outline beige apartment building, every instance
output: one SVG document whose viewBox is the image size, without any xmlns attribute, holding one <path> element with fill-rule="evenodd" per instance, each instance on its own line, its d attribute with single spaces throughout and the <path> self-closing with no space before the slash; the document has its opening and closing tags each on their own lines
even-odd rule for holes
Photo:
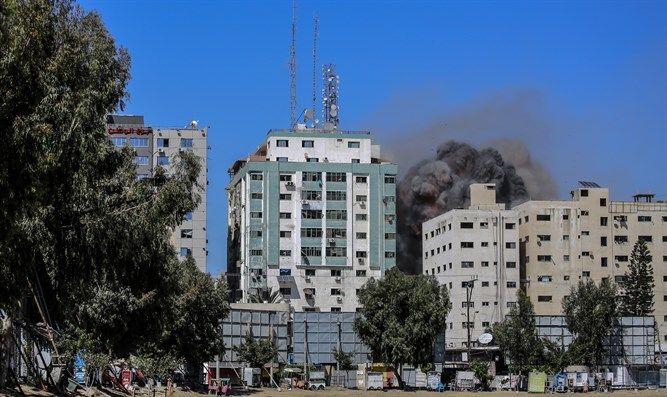
<svg viewBox="0 0 667 397">
<path fill-rule="evenodd" d="M 496 203 L 495 184 L 472 184 L 470 188 L 470 205 L 468 209 L 455 209 L 425 222 L 423 226 L 423 273 L 434 277 L 449 289 L 452 308 L 447 317 L 447 328 L 445 334 L 445 346 L 449 351 L 467 347 L 469 326 L 472 347 L 476 345 L 478 337 L 495 323 L 501 321 L 516 303 L 516 292 L 520 285 L 518 217 L 516 211 L 505 209 L 505 204 Z"/>
<path fill-rule="evenodd" d="M 609 189 L 590 182 L 580 182 L 580 186 L 571 192 L 572 199 L 568 201 L 529 201 L 512 208 L 518 214 L 521 280 L 525 285 L 538 315 L 560 314 L 562 298 L 570 293 L 570 288 L 583 279 L 590 278 L 596 282 L 606 278 L 622 285 L 635 241 L 642 239 L 647 242 L 652 255 L 655 285 L 655 299 L 654 314 L 658 328 L 658 336 L 663 349 L 667 348 L 667 202 L 655 202 L 653 194 L 636 194 L 633 201 L 609 201 Z"/>
</svg>

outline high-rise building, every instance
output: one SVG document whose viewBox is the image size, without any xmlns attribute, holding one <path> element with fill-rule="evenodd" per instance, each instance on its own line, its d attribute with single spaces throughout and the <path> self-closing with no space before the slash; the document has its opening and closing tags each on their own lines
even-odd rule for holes
<svg viewBox="0 0 667 397">
<path fill-rule="evenodd" d="M 610 201 L 608 189 L 591 182 L 580 182 L 580 186 L 572 191 L 572 201 L 529 201 L 515 207 L 519 220 L 521 278 L 534 305 L 536 314 L 548 315 L 561 313 L 561 301 L 580 280 L 591 279 L 597 283 L 606 278 L 622 286 L 628 267 L 635 241 L 642 240 L 646 242 L 651 253 L 655 287 L 654 315 L 662 344 L 667 349 L 667 202 L 654 202 L 653 194 L 636 194 L 632 202 Z"/>
<path fill-rule="evenodd" d="M 380 278 L 388 268 L 395 266 L 396 246 L 396 165 L 382 159 L 379 145 L 374 144 L 369 133 L 314 129 L 299 126 L 296 130 L 271 130 L 254 154 L 235 162 L 229 170 L 231 181 L 228 187 L 228 279 L 235 300 L 248 301 L 251 296 L 270 290 L 277 291 L 298 311 L 354 311 L 358 306 L 356 293 L 370 277 Z"/>
<path fill-rule="evenodd" d="M 475 346 L 480 335 L 488 331 L 495 322 L 500 322 L 516 303 L 516 293 L 519 283 L 518 217 L 515 211 L 505 209 L 505 204 L 496 203 L 495 184 L 471 184 L 470 189 L 470 206 L 466 209 L 455 209 L 427 221 L 423 225 L 423 274 L 434 276 L 442 284 L 448 287 L 452 307 L 446 319 L 445 343 L 448 350 L 461 350 L 467 347 L 469 331 L 471 346 Z"/>
<path fill-rule="evenodd" d="M 137 167 L 137 178 L 149 177 L 155 168 L 159 166 L 163 167 L 169 172 L 175 157 L 182 150 L 194 151 L 200 161 L 201 170 L 198 180 L 200 188 L 201 202 L 195 210 L 187 214 L 183 222 L 174 229 L 172 235 L 172 241 L 179 255 L 183 258 L 192 255 L 199 270 L 206 271 L 207 249 L 207 233 L 206 229 L 207 217 L 207 138 L 208 128 L 197 128 L 196 122 L 192 122 L 189 127 L 181 128 L 172 128 L 156 127 L 145 125 L 143 116 L 117 115 L 108 115 L 107 120 L 107 128 L 112 142 L 116 147 L 121 148 L 128 145 L 136 151 L 135 160 Z"/>
</svg>

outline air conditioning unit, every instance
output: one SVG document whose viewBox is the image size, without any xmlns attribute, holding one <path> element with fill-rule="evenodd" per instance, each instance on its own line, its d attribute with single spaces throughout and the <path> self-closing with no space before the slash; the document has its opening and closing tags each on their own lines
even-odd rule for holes
<svg viewBox="0 0 667 397">
<path fill-rule="evenodd" d="M 358 262 L 360 265 L 364 265 L 364 258 L 358 258 Z"/>
<path fill-rule="evenodd" d="M 328 241 L 329 244 L 334 245 L 335 245 L 335 239 L 333 238 L 329 238 Z"/>
<path fill-rule="evenodd" d="M 158 151 L 158 153 L 162 155 L 165 154 L 165 149 L 163 148 L 159 148 Z"/>
<path fill-rule="evenodd" d="M 310 276 L 306 276 L 305 279 L 306 282 L 311 282 L 311 278 Z"/>
<path fill-rule="evenodd" d="M 366 207 L 366 202 L 363 202 L 363 201 L 359 203 L 360 207 L 360 208 L 365 209 Z"/>
<path fill-rule="evenodd" d="M 338 277 L 335 277 L 335 281 L 339 283 L 343 280 L 342 279 L 340 276 L 336 276 Z"/>
<path fill-rule="evenodd" d="M 338 296 L 336 300 L 337 300 L 338 303 L 342 303 L 343 299 L 341 296 Z"/>
<path fill-rule="evenodd" d="M 288 181 L 287 183 L 286 181 L 286 186 L 294 186 L 294 182 L 290 181 Z"/>
</svg>

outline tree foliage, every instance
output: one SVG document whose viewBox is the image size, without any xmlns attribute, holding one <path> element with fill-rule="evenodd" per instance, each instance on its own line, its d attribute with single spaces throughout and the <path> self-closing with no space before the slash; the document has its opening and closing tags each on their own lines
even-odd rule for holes
<svg viewBox="0 0 667 397">
<path fill-rule="evenodd" d="M 175 158 L 169 173 L 159 167 L 151 178 L 137 181 L 133 149 L 116 150 L 110 143 L 105 124 L 106 114 L 122 108 L 131 69 L 128 51 L 117 46 L 97 13 L 85 12 L 68 0 L 0 0 L 0 138 L 4 144 L 0 154 L 0 305 L 11 317 L 19 316 L 19 300 L 37 290 L 44 297 L 51 325 L 63 336 L 58 340 L 64 353 L 105 354 L 112 358 L 127 357 L 149 347 L 155 352 L 168 352 L 185 361 L 206 359 L 219 351 L 218 321 L 227 313 L 226 286 L 197 271 L 191 263 L 181 263 L 170 241 L 170 233 L 200 201 L 198 178 L 201 163 L 195 155 L 185 151 Z M 33 309 L 29 321 L 40 321 Z"/>
<path fill-rule="evenodd" d="M 589 279 L 580 281 L 577 286 L 573 286 L 569 295 L 564 298 L 562 304 L 566 322 L 568 328 L 573 335 L 574 339 L 569 349 L 569 355 L 572 363 L 590 366 L 601 364 L 606 352 L 605 341 L 612 331 L 617 314 L 616 287 L 606 279 L 603 279 L 599 285 Z"/>
<path fill-rule="evenodd" d="M 234 350 L 237 354 L 240 361 L 247 363 L 250 367 L 257 368 L 262 368 L 266 363 L 276 362 L 278 353 L 276 345 L 272 340 L 264 338 L 255 338 L 249 333 L 247 333 L 242 344 L 234 347 Z"/>
<path fill-rule="evenodd" d="M 423 275 L 409 276 L 402 273 L 396 267 L 386 272 L 384 278 L 380 280 L 370 279 L 360 290 L 358 297 L 361 307 L 359 315 L 355 318 L 354 327 L 360 338 L 371 350 L 375 361 L 390 363 L 397 367 L 402 364 L 423 365 L 432 361 L 432 347 L 438 332 L 443 329 L 450 306 L 449 296 L 446 287 L 440 286 L 434 278 Z"/>
<path fill-rule="evenodd" d="M 489 372 L 490 365 L 489 362 L 477 360 L 475 360 L 470 363 L 470 369 L 474 374 L 476 378 L 480 381 L 482 390 L 488 390 L 491 381 L 493 377 Z"/>
<path fill-rule="evenodd" d="M 653 313 L 654 297 L 654 280 L 651 254 L 645 241 L 639 239 L 635 244 L 632 251 L 628 268 L 622 288 L 624 293 L 621 297 L 620 307 L 619 310 L 621 315 L 636 316 L 648 316 Z"/>
<path fill-rule="evenodd" d="M 336 347 L 332 351 L 333 356 L 338 365 L 339 370 L 350 370 L 355 369 L 353 362 L 354 353 L 350 352 L 346 352 L 342 349 L 339 351 Z"/>
<path fill-rule="evenodd" d="M 496 324 L 493 329 L 494 337 L 501 350 L 510 361 L 510 367 L 512 371 L 519 374 L 527 372 L 534 368 L 542 362 L 544 350 L 544 344 L 542 339 L 538 337 L 536 328 L 534 307 L 528 296 L 522 288 L 517 293 L 517 305 L 512 308 L 504 321 Z"/>
<path fill-rule="evenodd" d="M 250 295 L 248 299 L 249 299 L 250 303 L 280 303 L 284 302 L 283 297 L 279 290 L 275 290 L 271 287 L 267 289 L 260 289 L 255 293 Z"/>
</svg>

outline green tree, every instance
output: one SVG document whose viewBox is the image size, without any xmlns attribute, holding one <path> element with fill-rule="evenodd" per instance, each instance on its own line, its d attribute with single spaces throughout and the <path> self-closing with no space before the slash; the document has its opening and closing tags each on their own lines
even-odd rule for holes
<svg viewBox="0 0 667 397">
<path fill-rule="evenodd" d="M 520 288 L 517 294 L 517 302 L 516 306 L 512 308 L 504 321 L 494 325 L 493 332 L 496 342 L 501 350 L 510 361 L 510 369 L 514 372 L 520 374 L 525 374 L 540 363 L 544 349 L 544 345 L 542 339 L 538 337 L 535 321 L 535 314 L 533 305 L 525 291 Z"/>
<path fill-rule="evenodd" d="M 200 202 L 199 186 L 200 160 L 192 153 L 184 152 L 175 157 L 169 173 L 159 167 L 151 178 L 137 180 L 133 149 L 116 150 L 110 143 L 105 123 L 107 114 L 123 107 L 130 67 L 129 54 L 117 45 L 96 13 L 85 12 L 69 0 L 0 0 L 0 138 L 4 144 L 0 154 L 0 308 L 15 319 L 25 313 L 18 303 L 35 291 L 48 311 L 46 321 L 59 329 L 58 346 L 67 356 L 79 352 L 90 357 L 120 358 L 142 353 L 146 346 L 168 351 L 186 363 L 203 359 L 221 347 L 213 337 L 227 308 L 224 284 L 214 283 L 210 276 L 198 272 L 190 263 L 180 261 L 170 241 L 170 233 Z M 41 316 L 31 316 L 24 320 L 38 322 Z"/>
<path fill-rule="evenodd" d="M 355 318 L 354 327 L 360 338 L 371 350 L 374 360 L 392 364 L 397 370 L 403 363 L 418 366 L 432 362 L 432 347 L 438 332 L 443 329 L 450 304 L 448 293 L 446 287 L 440 286 L 434 278 L 423 275 L 411 276 L 403 274 L 395 267 L 385 273 L 385 277 L 380 280 L 370 279 L 360 290 L 358 297 L 361 307 L 359 315 Z M 399 383 L 403 386 L 402 379 L 398 377 Z"/>
<path fill-rule="evenodd" d="M 250 303 L 280 303 L 284 302 L 283 297 L 279 290 L 275 290 L 271 287 L 267 289 L 260 289 L 255 293 L 250 295 L 249 298 Z"/>
<path fill-rule="evenodd" d="M 489 372 L 489 368 L 490 366 L 488 362 L 477 360 L 475 360 L 470 363 L 470 369 L 474 374 L 476 378 L 480 381 L 482 390 L 488 390 L 490 383 L 491 379 L 493 378 Z"/>
<path fill-rule="evenodd" d="M 653 313 L 654 297 L 654 280 L 651 254 L 645 241 L 639 239 L 635 244 L 630 259 L 630 264 L 625 275 L 625 280 L 622 287 L 624 293 L 621 297 L 620 307 L 619 310 L 621 315 L 636 316 L 648 316 Z"/>
<path fill-rule="evenodd" d="M 249 333 L 247 333 L 242 344 L 234 347 L 234 349 L 240 361 L 244 362 L 253 368 L 262 368 L 266 363 L 276 362 L 278 354 L 276 345 L 272 340 L 264 338 L 255 338 Z"/>
<path fill-rule="evenodd" d="M 615 285 L 605 279 L 598 285 L 590 279 L 580 281 L 577 286 L 572 287 L 569 295 L 564 298 L 562 302 L 563 310 L 568 328 L 575 338 L 569 348 L 569 355 L 572 363 L 590 366 L 600 366 L 606 352 L 605 341 L 612 331 L 617 314 L 617 293 Z"/>
<path fill-rule="evenodd" d="M 334 348 L 332 351 L 333 356 L 336 361 L 338 365 L 338 369 L 343 370 L 350 370 L 354 369 L 353 361 L 354 353 L 350 352 L 346 352 L 341 349 L 339 352 L 337 348 Z"/>
</svg>

